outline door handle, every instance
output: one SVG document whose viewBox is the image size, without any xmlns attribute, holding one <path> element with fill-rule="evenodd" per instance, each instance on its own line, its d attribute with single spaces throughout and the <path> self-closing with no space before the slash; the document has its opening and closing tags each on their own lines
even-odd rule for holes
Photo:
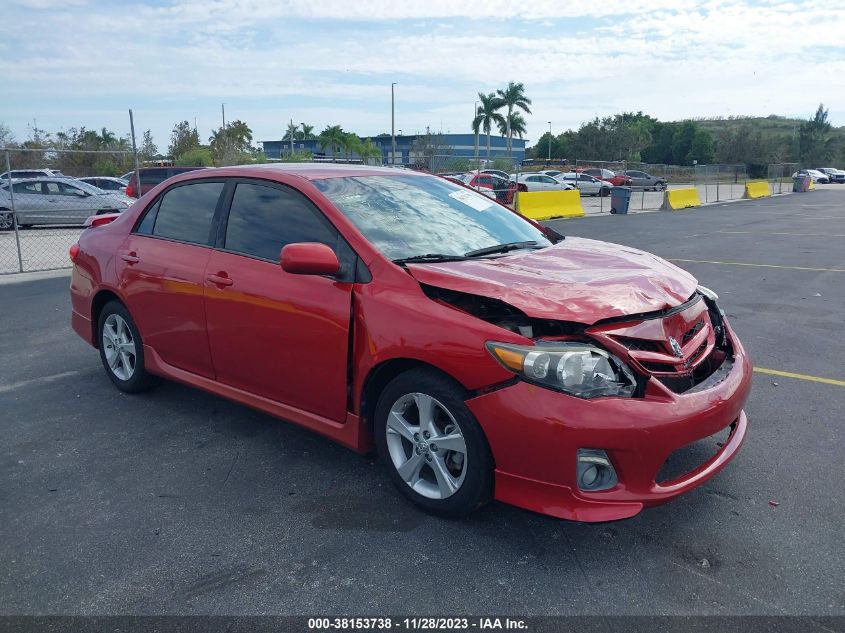
<svg viewBox="0 0 845 633">
<path fill-rule="evenodd" d="M 138 263 L 140 260 L 135 251 L 131 251 L 133 252 L 125 253 L 121 254 L 121 259 L 131 264 Z"/>
<path fill-rule="evenodd" d="M 227 276 L 222 272 L 220 273 L 207 275 L 207 280 L 215 284 L 223 286 L 230 286 L 233 284 L 233 280 Z"/>
</svg>

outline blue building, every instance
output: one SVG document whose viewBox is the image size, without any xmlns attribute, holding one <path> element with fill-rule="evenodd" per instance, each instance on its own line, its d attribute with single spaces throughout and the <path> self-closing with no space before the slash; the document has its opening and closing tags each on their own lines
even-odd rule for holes
<svg viewBox="0 0 845 633">
<path fill-rule="evenodd" d="M 487 135 L 478 134 L 476 147 L 476 135 L 471 134 L 432 134 L 437 143 L 436 156 L 445 160 L 456 158 L 473 158 L 477 155 L 481 160 L 487 159 Z M 396 135 L 396 160 L 392 161 L 392 142 L 389 136 L 370 137 L 374 144 L 382 150 L 382 164 L 394 163 L 411 166 L 425 161 L 424 152 L 414 151 L 414 142 L 426 135 Z M 293 152 L 310 152 L 315 160 L 330 160 L 334 158 L 331 149 L 321 147 L 318 140 L 299 140 L 293 139 Z M 268 159 L 281 159 L 291 153 L 291 140 L 268 140 L 262 142 L 263 150 Z M 490 160 L 508 157 L 506 137 L 490 135 Z M 511 158 L 514 163 L 521 161 L 525 158 L 526 139 L 513 138 Z M 352 159 L 359 159 L 353 152 Z"/>
</svg>

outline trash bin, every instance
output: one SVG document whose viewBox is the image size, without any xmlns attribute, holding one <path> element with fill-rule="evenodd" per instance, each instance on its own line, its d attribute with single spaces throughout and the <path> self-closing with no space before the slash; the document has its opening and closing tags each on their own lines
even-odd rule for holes
<svg viewBox="0 0 845 633">
<path fill-rule="evenodd" d="M 610 214 L 627 214 L 629 206 L 632 189 L 630 187 L 614 186 L 611 190 L 611 205 Z"/>
<path fill-rule="evenodd" d="M 794 176 L 793 179 L 793 192 L 804 192 L 808 191 L 810 187 L 811 177 L 809 176 Z"/>
</svg>

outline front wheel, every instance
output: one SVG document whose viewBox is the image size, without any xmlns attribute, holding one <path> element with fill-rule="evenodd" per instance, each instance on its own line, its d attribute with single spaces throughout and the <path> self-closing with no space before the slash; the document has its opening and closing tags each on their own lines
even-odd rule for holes
<svg viewBox="0 0 845 633">
<path fill-rule="evenodd" d="M 119 390 L 129 393 L 136 393 L 146 390 L 151 386 L 153 378 L 145 369 L 143 345 L 140 334 L 126 307 L 117 301 L 111 301 L 102 309 L 98 322 L 98 340 L 102 364 L 109 378 Z"/>
<path fill-rule="evenodd" d="M 379 454 L 386 464 L 392 481 L 403 495 L 420 507 L 434 514 L 450 517 L 464 516 L 490 500 L 493 487 L 493 461 L 484 433 L 464 402 L 464 393 L 449 379 L 431 369 L 415 369 L 399 375 L 383 391 L 376 406 L 374 430 Z"/>
<path fill-rule="evenodd" d="M 3 209 L 0 212 L 0 231 L 11 231 L 14 227 L 14 219 L 11 212 L 7 210 Z"/>
<path fill-rule="evenodd" d="M 656 183 L 654 190 L 659 192 L 665 189 L 665 183 L 657 182 L 659 183 Z"/>
</svg>

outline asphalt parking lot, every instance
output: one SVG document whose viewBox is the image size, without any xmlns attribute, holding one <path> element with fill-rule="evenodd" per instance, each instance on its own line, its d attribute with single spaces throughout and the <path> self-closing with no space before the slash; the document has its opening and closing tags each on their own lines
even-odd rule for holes
<svg viewBox="0 0 845 633">
<path fill-rule="evenodd" d="M 361 457 L 314 434 L 208 394 L 165 381 L 152 393 L 134 397 L 115 391 L 103 372 L 97 355 L 69 330 L 68 277 L 0 285 L 0 508 L 0 614 L 595 614 L 844 615 L 842 528 L 845 518 L 842 478 L 845 338 L 841 335 L 845 301 L 845 189 L 831 190 L 680 211 L 550 222 L 561 232 L 639 247 L 674 260 L 720 294 L 721 303 L 759 369 L 800 374 L 803 378 L 756 372 L 748 409 L 750 434 L 740 456 L 713 480 L 685 497 L 621 523 L 579 524 L 551 519 L 496 503 L 462 521 L 430 517 L 403 501 L 374 459 Z"/>
</svg>

